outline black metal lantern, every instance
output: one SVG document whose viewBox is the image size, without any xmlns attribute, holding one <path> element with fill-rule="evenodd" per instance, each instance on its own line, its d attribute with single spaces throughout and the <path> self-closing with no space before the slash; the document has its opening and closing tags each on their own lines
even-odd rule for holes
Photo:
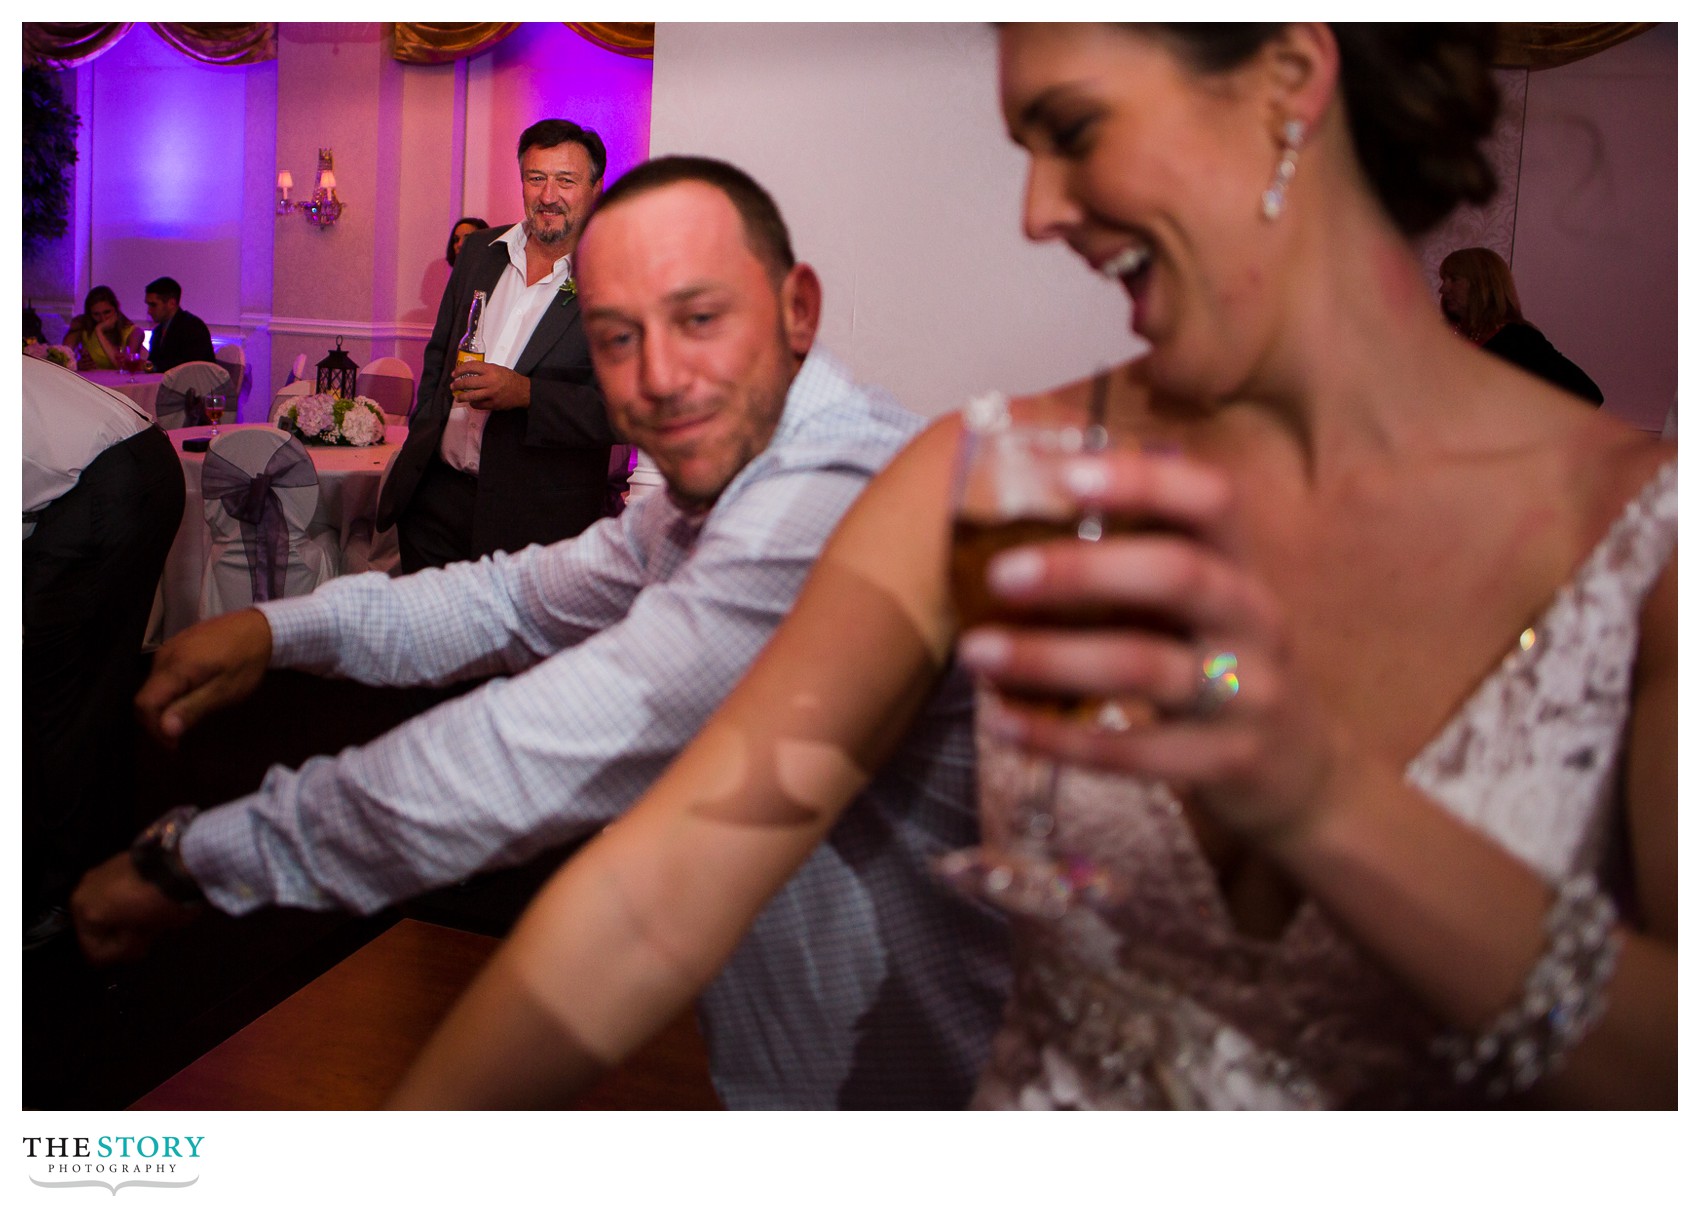
<svg viewBox="0 0 1700 1212">
<path fill-rule="evenodd" d="M 358 366 L 342 349 L 342 338 L 338 337 L 336 347 L 328 353 L 327 357 L 317 364 L 315 390 L 320 393 L 329 393 L 342 398 L 351 399 L 356 396 L 356 377 Z"/>
</svg>

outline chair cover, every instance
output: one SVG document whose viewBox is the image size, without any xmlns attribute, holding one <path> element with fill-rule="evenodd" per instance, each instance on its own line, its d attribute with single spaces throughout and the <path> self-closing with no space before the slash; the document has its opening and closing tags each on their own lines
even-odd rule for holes
<svg viewBox="0 0 1700 1212">
<path fill-rule="evenodd" d="M 387 424 L 406 424 L 412 409 L 415 395 L 415 378 L 411 367 L 404 360 L 394 357 L 379 357 L 361 368 L 357 375 L 357 392 L 378 402 L 385 414 Z"/>
<path fill-rule="evenodd" d="M 314 392 L 315 384 L 309 381 L 303 380 L 287 383 L 280 389 L 271 404 L 268 417 L 268 423 L 275 425 L 279 414 L 287 407 L 301 398 Z"/>
<path fill-rule="evenodd" d="M 200 361 L 181 364 L 164 373 L 156 398 L 157 414 L 160 426 L 166 430 L 207 424 L 202 400 L 209 394 L 224 394 L 227 398 L 227 409 L 233 409 L 236 402 L 231 391 L 231 380 L 225 368 L 217 363 Z"/>
<path fill-rule="evenodd" d="M 225 368 L 231 385 L 232 397 L 229 406 L 233 416 L 237 410 L 239 402 L 247 397 L 250 388 L 246 368 L 245 348 L 239 344 L 228 344 L 215 347 L 215 360 Z"/>
<path fill-rule="evenodd" d="M 276 429 L 236 429 L 213 440 L 202 467 L 203 508 L 210 533 L 208 561 L 202 583 L 201 617 L 208 617 L 259 602 L 308 593 L 340 571 L 335 535 L 327 529 L 311 530 L 320 491 L 310 455 L 299 441 Z"/>
<path fill-rule="evenodd" d="M 370 518 L 361 518 L 352 523 L 342 550 L 342 566 L 345 576 L 370 571 L 380 571 L 392 576 L 399 576 L 399 539 L 394 525 L 380 531 L 375 531 L 375 521 Z M 395 460 L 391 459 L 386 465 L 379 479 L 378 495 L 381 500 L 386 482 L 395 465 Z"/>
<path fill-rule="evenodd" d="M 412 405 L 415 387 L 413 379 L 384 375 L 369 375 L 363 372 L 357 378 L 357 393 L 376 401 L 385 415 L 385 424 L 394 425 L 406 424 Z"/>
<path fill-rule="evenodd" d="M 304 352 L 297 356 L 292 364 L 286 380 L 286 386 L 302 380 L 306 378 L 307 356 Z"/>
</svg>

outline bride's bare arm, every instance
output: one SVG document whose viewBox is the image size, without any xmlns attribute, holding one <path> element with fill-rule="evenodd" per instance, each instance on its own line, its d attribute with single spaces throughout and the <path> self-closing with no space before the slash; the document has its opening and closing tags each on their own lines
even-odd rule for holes
<svg viewBox="0 0 1700 1212">
<path fill-rule="evenodd" d="M 1542 925 L 1553 893 L 1530 869 L 1413 790 L 1392 771 L 1363 768 L 1363 776 L 1336 789 L 1330 808 L 1277 844 L 1276 855 L 1375 953 L 1445 1016 L 1467 1030 L 1480 1030 L 1521 996 L 1525 977 L 1549 943 Z M 1545 1104 L 1595 1108 L 1675 1108 L 1677 1071 L 1676 570 L 1674 558 L 1646 605 L 1626 755 L 1625 794 L 1638 921 L 1620 922 L 1616 930 L 1622 947 L 1603 1016 L 1558 1069 L 1531 1094 Z"/>
<path fill-rule="evenodd" d="M 718 971 L 766 900 L 793 874 L 893 749 L 948 662 L 953 636 L 944 573 L 947 552 L 949 469 L 955 447 L 956 421 L 947 418 L 928 429 L 871 483 L 830 540 L 791 614 L 743 681 L 641 802 L 568 863 L 545 887 L 492 962 L 444 1022 L 394 1096 L 392 1105 L 418 1107 L 557 1105 L 666 1025 Z"/>
</svg>

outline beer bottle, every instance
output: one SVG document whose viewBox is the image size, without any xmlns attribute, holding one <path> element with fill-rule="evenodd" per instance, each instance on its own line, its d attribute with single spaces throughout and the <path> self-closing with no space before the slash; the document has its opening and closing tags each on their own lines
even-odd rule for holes
<svg viewBox="0 0 1700 1212">
<path fill-rule="evenodd" d="M 487 300 L 487 292 L 475 290 L 471 301 L 466 329 L 459 344 L 455 361 L 456 367 L 465 362 L 481 362 L 486 359 L 481 333 L 483 313 Z M 453 393 L 457 398 L 459 393 Z"/>
</svg>

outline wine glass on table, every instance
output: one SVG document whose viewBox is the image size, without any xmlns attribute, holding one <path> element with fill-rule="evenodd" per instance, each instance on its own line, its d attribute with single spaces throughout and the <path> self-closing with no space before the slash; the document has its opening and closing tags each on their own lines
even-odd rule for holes
<svg viewBox="0 0 1700 1212">
<path fill-rule="evenodd" d="M 209 438 L 216 438 L 219 433 L 219 425 L 222 419 L 225 408 L 226 400 L 224 394 L 209 394 L 204 399 L 203 404 L 211 429 Z"/>
<path fill-rule="evenodd" d="M 1113 609 L 1087 604 L 1025 608 L 995 596 L 987 586 L 986 571 L 993 557 L 1014 547 L 1062 539 L 1095 542 L 1111 531 L 1137 528 L 1093 512 L 1083 512 L 1062 483 L 1062 470 L 1070 460 L 1103 452 L 1110 443 L 1103 419 L 1107 377 L 1099 376 L 1085 425 L 1014 423 L 1001 396 L 976 401 L 967 411 L 954 484 L 949 581 L 961 632 L 989 623 L 1077 630 L 1126 624 L 1129 620 Z M 982 742 L 981 785 L 988 809 L 982 816 L 982 845 L 943 856 L 935 868 L 950 883 L 1014 912 L 1057 918 L 1079 901 L 1106 905 L 1119 896 L 1112 874 L 1083 854 L 1072 853 L 1057 818 L 1057 792 L 1065 771 L 1062 763 L 1022 753 L 1005 742 Z M 982 703 L 995 693 L 1024 708 L 1113 727 L 1124 727 L 1133 705 L 1071 697 L 1063 698 L 983 685 L 977 691 Z"/>
</svg>

